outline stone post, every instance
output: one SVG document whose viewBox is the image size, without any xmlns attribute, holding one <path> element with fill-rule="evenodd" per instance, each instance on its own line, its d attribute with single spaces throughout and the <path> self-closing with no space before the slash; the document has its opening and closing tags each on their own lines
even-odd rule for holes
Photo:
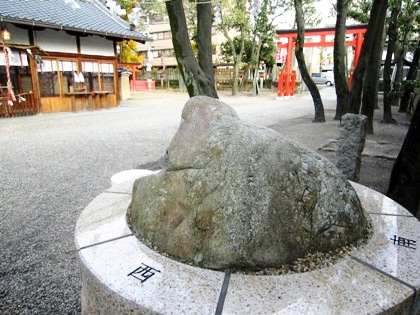
<svg viewBox="0 0 420 315">
<path fill-rule="evenodd" d="M 131 74 L 131 72 L 125 71 L 121 73 L 121 100 L 126 100 L 130 98 L 130 85 L 129 78 Z"/>
<path fill-rule="evenodd" d="M 345 114 L 342 119 L 338 143 L 337 157 L 337 161 L 336 165 L 348 179 L 353 181 L 358 182 L 359 178 L 361 162 L 361 155 L 364 148 L 366 135 L 367 117 L 363 115 L 351 114 Z"/>
</svg>

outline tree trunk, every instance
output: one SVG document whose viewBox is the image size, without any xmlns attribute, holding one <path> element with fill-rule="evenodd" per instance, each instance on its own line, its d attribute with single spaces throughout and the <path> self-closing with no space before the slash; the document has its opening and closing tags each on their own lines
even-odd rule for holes
<svg viewBox="0 0 420 315">
<path fill-rule="evenodd" d="M 304 37 L 305 30 L 302 4 L 302 0 L 294 0 L 295 7 L 296 13 L 296 22 L 297 26 L 298 34 L 296 41 L 296 46 L 295 53 L 298 64 L 299 69 L 303 80 L 308 88 L 311 94 L 314 104 L 315 112 L 315 116 L 312 122 L 325 122 L 325 117 L 323 104 L 321 99 L 320 94 L 316 85 L 312 79 L 307 69 L 303 51 Z"/>
<path fill-rule="evenodd" d="M 211 88 L 215 89 L 214 82 L 214 70 L 212 58 L 212 8 L 211 4 L 206 0 L 197 0 L 197 38 L 198 58 L 198 62 L 199 66 L 202 70 L 208 79 L 208 81 L 211 86 Z"/>
<path fill-rule="evenodd" d="M 374 109 L 377 108 L 378 100 L 378 84 L 380 71 L 380 67 L 383 50 L 383 39 L 385 19 L 388 5 L 386 0 L 379 13 L 376 28 L 377 35 L 374 39 L 373 44 L 366 68 L 366 74 L 363 87 L 362 114 L 367 116 L 367 128 L 366 130 L 368 134 L 373 134 L 373 127 Z"/>
<path fill-rule="evenodd" d="M 401 43 L 397 54 L 397 67 L 395 76 L 394 81 L 395 86 L 396 86 L 398 91 L 402 90 L 401 89 L 401 85 L 403 80 L 403 70 L 405 57 L 407 52 L 408 40 L 408 35 L 406 31 L 403 36 L 402 40 L 399 42 Z M 407 108 L 405 108 L 401 105 L 399 96 L 395 96 L 393 100 L 393 105 L 399 105 L 399 112 L 406 112 Z"/>
<path fill-rule="evenodd" d="M 334 47 L 334 71 L 335 87 L 337 99 L 336 113 L 334 119 L 337 120 L 341 119 L 341 116 L 349 111 L 348 106 L 349 91 L 347 77 L 347 65 L 346 63 L 347 51 L 345 42 L 346 22 L 349 0 L 337 0 L 337 14 Z"/>
<path fill-rule="evenodd" d="M 246 91 L 248 79 L 249 77 L 250 68 L 248 65 L 244 70 L 244 74 L 242 79 L 241 80 L 239 87 L 239 91 L 241 91 L 241 92 L 245 90 Z"/>
<path fill-rule="evenodd" d="M 229 34 L 228 30 L 227 29 L 223 24 L 222 26 L 222 31 L 230 46 L 232 52 L 233 66 L 232 89 L 232 95 L 236 95 L 239 90 L 240 90 L 239 85 L 239 69 L 244 52 L 245 48 L 245 41 L 243 33 L 244 33 L 243 26 L 240 26 L 240 30 L 241 46 L 239 53 L 236 52 L 235 42 L 235 38 L 232 38 Z"/>
<path fill-rule="evenodd" d="M 415 216 L 420 219 L 419 207 L 420 203 L 420 119 L 420 106 L 417 106 L 401 150 L 394 164 L 392 171 L 387 193 L 388 196 L 400 204 L 408 210 Z"/>
<path fill-rule="evenodd" d="M 395 53 L 395 57 L 396 63 L 394 67 L 396 67 L 393 83 L 394 90 L 399 92 L 401 88 L 401 84 L 403 71 L 403 67 L 405 54 L 404 43 L 403 45 L 400 40 L 400 42 L 397 46 L 396 52 Z M 400 104 L 399 102 L 400 100 L 399 96 L 393 94 L 391 106 L 392 105 L 399 106 Z M 405 112 L 405 109 L 403 109 L 399 108 L 399 112 Z"/>
<path fill-rule="evenodd" d="M 395 51 L 396 44 L 397 38 L 397 20 L 398 16 L 401 11 L 401 6 L 402 0 L 398 0 L 394 5 L 389 22 L 388 31 L 388 41 L 387 52 L 384 66 L 383 75 L 383 89 L 384 93 L 383 112 L 383 118 L 382 122 L 387 123 L 393 123 L 397 122 L 393 119 L 391 110 L 392 100 L 391 92 L 392 88 L 391 84 L 392 66 L 392 58 Z"/>
<path fill-rule="evenodd" d="M 406 80 L 416 80 L 417 74 L 417 69 L 419 64 L 420 54 L 420 41 L 419 41 L 415 50 L 412 62 L 409 69 Z M 411 92 L 415 91 L 414 90 L 414 88 L 411 84 L 405 91 L 403 97 L 402 96 L 400 107 L 405 109 L 406 110 L 407 110 Z"/>
<path fill-rule="evenodd" d="M 232 83 L 232 96 L 236 95 L 238 93 L 239 89 L 239 71 L 240 63 L 234 62 L 233 68 Z"/>
<path fill-rule="evenodd" d="M 367 63 L 369 58 L 374 40 L 378 33 L 377 32 L 378 22 L 381 18 L 382 11 L 384 6 L 386 7 L 388 1 L 380 0 L 374 0 L 372 6 L 370 17 L 366 33 L 365 34 L 363 43 L 360 55 L 357 66 L 354 72 L 352 83 L 352 87 L 350 92 L 349 103 L 349 108 L 350 112 L 355 114 L 359 113 L 360 109 L 361 99 Z"/>
<path fill-rule="evenodd" d="M 409 41 L 410 39 L 409 37 L 411 29 L 409 28 L 404 28 L 404 35 L 403 33 L 401 44 L 402 42 L 402 48 L 401 46 L 398 62 L 397 72 L 395 77 L 395 81 L 396 81 L 399 87 L 400 87 L 402 82 L 403 76 L 403 72 L 404 60 L 407 53 Z M 406 25 L 413 25 L 414 22 L 417 16 L 418 12 L 417 10 L 412 10 Z M 399 110 L 397 111 L 402 112 L 406 112 L 407 110 L 408 101 L 406 102 L 400 102 Z M 398 105 L 399 98 L 396 98 L 394 104 Z M 409 94 L 407 97 L 409 98 Z"/>
<path fill-rule="evenodd" d="M 212 68 L 209 75 L 209 67 L 206 52 L 201 52 L 201 65 L 207 68 L 203 70 L 195 58 L 192 50 L 185 17 L 184 9 L 182 4 L 182 0 L 172 0 L 170 1 L 166 1 L 166 6 L 170 23 L 172 35 L 172 40 L 179 69 L 186 85 L 189 96 L 204 95 L 215 98 L 219 98 L 215 88 L 214 79 L 209 79 L 213 72 Z M 208 31 L 211 35 L 211 23 L 204 21 L 203 28 L 207 28 L 210 24 L 210 30 L 199 31 L 205 35 L 201 35 L 205 37 Z M 205 6 L 200 15 L 209 15 L 211 20 L 211 13 L 205 5 L 202 4 L 198 6 Z M 206 20 L 207 17 L 200 16 L 200 19 L 204 18 Z M 204 47 L 208 47 L 206 44 L 201 43 Z M 211 53 L 211 43 L 209 47 Z"/>
<path fill-rule="evenodd" d="M 254 74 L 253 79 L 252 92 L 252 96 L 256 96 L 258 93 L 257 94 L 258 88 L 258 81 L 259 77 L 258 76 L 259 62 L 259 58 L 261 46 L 261 43 L 256 43 L 254 47 L 251 59 L 252 60 L 253 68 L 253 72 Z"/>
<path fill-rule="evenodd" d="M 222 31 L 230 46 L 231 52 L 232 50 L 233 68 L 234 66 L 232 85 L 232 94 L 233 96 L 237 94 L 238 90 L 238 71 L 239 69 L 238 56 L 236 52 L 235 41 L 234 43 L 234 38 L 230 37 L 229 33 L 227 29 L 223 24 L 222 27 Z"/>
</svg>

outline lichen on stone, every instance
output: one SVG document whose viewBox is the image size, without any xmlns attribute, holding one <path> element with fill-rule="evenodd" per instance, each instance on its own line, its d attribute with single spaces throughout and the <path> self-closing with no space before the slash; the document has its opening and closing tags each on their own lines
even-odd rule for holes
<svg viewBox="0 0 420 315">
<path fill-rule="evenodd" d="M 206 268 L 217 269 L 259 270 L 287 264 L 314 252 L 323 251 L 327 252 L 354 243 L 366 236 L 369 225 L 369 221 L 352 186 L 335 166 L 322 157 L 286 139 L 275 131 L 240 120 L 234 110 L 219 100 L 201 96 L 190 98 L 183 111 L 181 124 L 169 147 L 167 168 L 158 174 L 138 179 L 134 186 L 130 214 L 130 221 L 137 234 L 159 250 L 180 261 Z"/>
</svg>

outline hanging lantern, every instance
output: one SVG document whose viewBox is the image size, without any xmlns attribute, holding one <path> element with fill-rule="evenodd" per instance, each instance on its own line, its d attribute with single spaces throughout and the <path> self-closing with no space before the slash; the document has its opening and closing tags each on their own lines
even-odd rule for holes
<svg viewBox="0 0 420 315">
<path fill-rule="evenodd" d="M 1 29 L 1 39 L 4 41 L 10 41 L 11 39 L 11 35 L 7 28 L 5 24 L 3 22 Z"/>
</svg>

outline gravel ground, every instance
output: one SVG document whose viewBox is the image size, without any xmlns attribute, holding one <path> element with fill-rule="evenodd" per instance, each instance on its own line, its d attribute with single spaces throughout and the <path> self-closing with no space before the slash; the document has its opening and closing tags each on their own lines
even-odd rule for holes
<svg viewBox="0 0 420 315">
<path fill-rule="evenodd" d="M 122 106 L 108 110 L 74 113 L 60 113 L 0 120 L 0 231 L 1 235 L 0 288 L 0 314 L 80 314 L 80 282 L 79 269 L 74 248 L 74 228 L 80 212 L 99 194 L 110 186 L 110 177 L 117 172 L 145 165 L 153 166 L 162 156 L 179 124 L 182 107 L 187 99 L 186 93 L 174 92 L 146 92 L 133 94 L 133 99 L 123 102 Z M 312 124 L 313 106 L 307 94 L 291 100 L 275 101 L 275 94 L 264 93 L 255 98 L 247 95 L 233 97 L 225 93 L 219 93 L 222 99 L 233 106 L 241 118 L 275 129 L 313 149 L 320 147 L 328 139 L 338 137 L 338 122 L 332 120 L 334 109 L 334 88 L 325 88 L 322 92 L 328 120 L 327 124 Z M 379 126 L 388 130 L 377 136 L 382 139 L 393 136 L 392 140 L 401 143 L 407 129 L 405 125 Z M 369 171 L 379 175 L 384 175 L 383 169 L 377 172 L 375 167 L 380 164 L 376 158 L 369 162 Z M 392 161 L 385 160 L 383 168 L 389 170 Z M 329 158 L 334 159 L 334 154 L 322 152 Z M 372 179 L 372 173 L 366 177 Z"/>
</svg>

